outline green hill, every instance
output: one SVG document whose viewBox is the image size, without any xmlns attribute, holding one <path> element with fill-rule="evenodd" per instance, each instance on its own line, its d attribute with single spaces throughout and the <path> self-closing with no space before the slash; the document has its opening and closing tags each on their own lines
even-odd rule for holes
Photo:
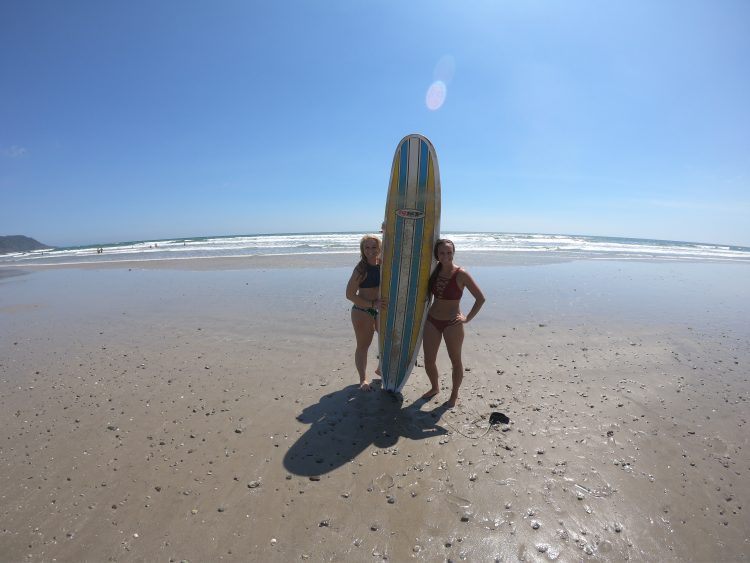
<svg viewBox="0 0 750 563">
<path fill-rule="evenodd" d="M 36 250 L 53 248 L 32 238 L 21 235 L 14 235 L 10 236 L 0 236 L 0 254 L 4 254 L 16 252 L 26 252 Z"/>
</svg>

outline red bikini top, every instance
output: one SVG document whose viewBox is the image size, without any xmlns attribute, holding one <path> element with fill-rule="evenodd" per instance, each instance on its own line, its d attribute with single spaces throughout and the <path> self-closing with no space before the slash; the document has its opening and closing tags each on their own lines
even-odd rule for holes
<svg viewBox="0 0 750 563">
<path fill-rule="evenodd" d="M 460 289 L 457 282 L 457 275 L 461 268 L 457 268 L 450 278 L 447 279 L 438 275 L 433 285 L 432 290 L 433 295 L 438 299 L 453 300 L 460 300 L 463 293 L 463 289 Z"/>
</svg>

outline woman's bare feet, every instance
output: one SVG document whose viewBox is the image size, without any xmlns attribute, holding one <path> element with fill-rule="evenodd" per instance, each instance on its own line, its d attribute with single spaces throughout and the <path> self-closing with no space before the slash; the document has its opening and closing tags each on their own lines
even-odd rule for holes
<svg viewBox="0 0 750 563">
<path fill-rule="evenodd" d="M 455 407 L 457 403 L 458 397 L 456 396 L 451 395 L 451 396 L 447 402 L 446 401 L 446 406 L 449 408 L 453 408 Z"/>
<path fill-rule="evenodd" d="M 439 389 L 430 389 L 429 391 L 422 395 L 421 399 L 427 400 L 431 399 L 439 393 Z"/>
<path fill-rule="evenodd" d="M 359 388 L 361 391 L 365 391 L 367 392 L 371 391 L 372 388 L 370 384 L 366 379 L 365 381 L 361 382 Z"/>
</svg>

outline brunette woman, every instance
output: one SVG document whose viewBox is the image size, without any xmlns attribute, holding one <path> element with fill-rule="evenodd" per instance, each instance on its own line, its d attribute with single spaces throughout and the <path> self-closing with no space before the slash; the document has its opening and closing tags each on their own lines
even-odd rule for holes
<svg viewBox="0 0 750 563">
<path fill-rule="evenodd" d="M 463 379 L 462 348 L 464 337 L 464 324 L 470 322 L 477 314 L 485 302 L 485 298 L 481 290 L 468 272 L 453 262 L 455 249 L 454 243 L 447 239 L 440 239 L 435 244 L 434 255 L 438 263 L 429 280 L 429 288 L 434 300 L 429 310 L 423 333 L 423 347 L 425 367 L 431 386 L 430 390 L 423 395 L 423 399 L 430 399 L 439 393 L 440 389 L 436 358 L 441 341 L 444 340 L 448 354 L 452 364 L 452 391 L 447 403 L 447 407 L 454 407 L 458 398 L 458 392 Z M 468 289 L 475 301 L 467 316 L 461 313 L 460 302 L 464 289 Z"/>
</svg>

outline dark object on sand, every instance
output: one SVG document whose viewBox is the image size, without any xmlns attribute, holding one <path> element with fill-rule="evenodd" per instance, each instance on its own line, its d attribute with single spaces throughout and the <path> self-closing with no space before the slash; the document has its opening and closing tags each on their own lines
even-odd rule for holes
<svg viewBox="0 0 750 563">
<path fill-rule="evenodd" d="M 502 413 L 498 412 L 492 412 L 489 419 L 490 425 L 499 424 L 508 424 L 510 421 L 509 417 Z"/>
</svg>

